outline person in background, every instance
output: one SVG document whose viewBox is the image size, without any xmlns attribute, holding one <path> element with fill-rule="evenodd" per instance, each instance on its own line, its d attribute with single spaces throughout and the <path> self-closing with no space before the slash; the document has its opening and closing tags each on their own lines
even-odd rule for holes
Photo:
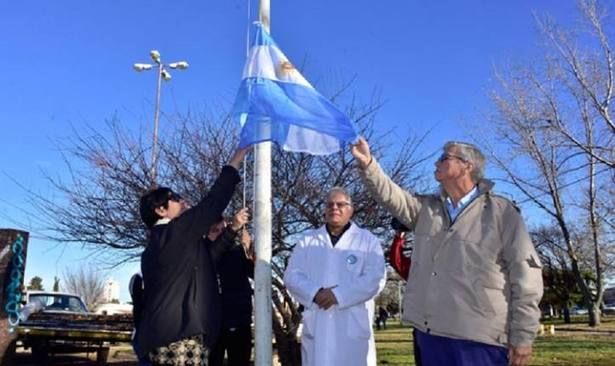
<svg viewBox="0 0 615 366">
<path fill-rule="evenodd" d="M 250 365 L 252 345 L 252 334 L 251 330 L 252 318 L 252 290 L 249 279 L 254 277 L 254 256 L 251 237 L 245 227 L 240 230 L 239 237 L 240 245 L 234 245 L 228 251 L 212 253 L 218 279 L 221 302 L 221 331 L 216 345 L 212 348 L 209 358 L 210 362 L 209 366 L 223 366 L 225 353 L 227 357 L 227 366 L 246 366 Z M 217 223 L 212 226 L 204 240 L 209 243 L 211 248 L 222 247 L 227 245 L 211 245 L 219 241 L 230 241 L 229 237 L 224 235 L 228 230 L 228 223 L 221 216 Z"/>
<path fill-rule="evenodd" d="M 389 263 L 399 275 L 403 279 L 407 281 L 411 266 L 411 257 L 404 254 L 404 246 L 406 239 L 406 234 L 409 230 L 406 226 L 401 223 L 398 219 L 394 217 L 391 222 L 391 226 L 395 231 L 395 235 L 389 253 Z M 417 340 L 416 330 L 413 328 L 413 353 L 416 366 L 422 366 L 420 350 Z M 400 303 L 400 318 L 402 308 Z"/>
<path fill-rule="evenodd" d="M 389 263 L 402 279 L 407 281 L 411 265 L 411 258 L 405 255 L 403 250 L 406 238 L 406 234 L 409 230 L 407 227 L 400 223 L 398 219 L 393 218 L 391 224 L 392 227 L 395 231 L 395 235 L 390 248 L 389 257 Z"/>
<path fill-rule="evenodd" d="M 384 330 L 386 330 L 386 322 L 389 315 L 387 311 L 383 306 L 379 306 L 378 308 L 377 323 L 377 329 L 379 330 L 381 329 L 381 325 Z"/>
<path fill-rule="evenodd" d="M 136 331 L 139 326 L 144 305 L 143 301 L 144 294 L 143 279 L 141 273 L 136 273 L 131 278 L 129 284 L 129 291 L 131 298 L 133 307 L 132 310 L 134 328 L 131 341 L 135 354 L 137 354 L 138 362 L 138 366 L 149 366 L 152 364 L 148 361 L 147 357 L 139 356 L 138 347 L 135 339 Z"/>
</svg>

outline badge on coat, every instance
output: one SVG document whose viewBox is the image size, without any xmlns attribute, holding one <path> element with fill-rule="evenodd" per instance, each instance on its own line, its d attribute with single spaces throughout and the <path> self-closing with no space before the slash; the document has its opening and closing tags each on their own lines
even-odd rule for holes
<svg viewBox="0 0 615 366">
<path fill-rule="evenodd" d="M 354 254 L 351 254 L 347 256 L 346 261 L 347 263 L 352 265 L 356 263 L 358 259 L 357 258 Z"/>
</svg>

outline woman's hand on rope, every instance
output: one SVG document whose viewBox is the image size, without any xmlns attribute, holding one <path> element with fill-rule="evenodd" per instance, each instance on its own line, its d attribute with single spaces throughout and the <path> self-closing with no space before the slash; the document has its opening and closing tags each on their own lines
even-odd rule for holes
<svg viewBox="0 0 615 366">
<path fill-rule="evenodd" d="M 248 207 L 244 207 L 235 214 L 232 221 L 231 227 L 235 232 L 239 232 L 244 226 L 244 225 L 248 223 L 250 219 L 250 215 Z"/>
<path fill-rule="evenodd" d="M 232 166 L 236 169 L 239 170 L 242 163 L 246 155 L 252 148 L 253 147 L 249 146 L 245 148 L 238 148 L 235 152 L 228 165 Z"/>
<path fill-rule="evenodd" d="M 240 235 L 240 242 L 243 247 L 245 254 L 247 258 L 253 261 L 255 260 L 255 255 L 254 248 L 253 248 L 251 235 L 249 234 L 247 229 L 244 227 Z"/>
</svg>

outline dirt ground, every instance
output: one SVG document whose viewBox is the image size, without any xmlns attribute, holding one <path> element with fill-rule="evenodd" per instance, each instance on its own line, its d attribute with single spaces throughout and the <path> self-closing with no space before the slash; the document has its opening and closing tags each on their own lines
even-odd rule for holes
<svg viewBox="0 0 615 366">
<path fill-rule="evenodd" d="M 47 365 L 52 366 L 92 366 L 96 365 L 96 354 L 92 353 L 88 354 L 84 353 L 79 354 L 61 355 L 50 356 Z M 120 344 L 111 346 L 107 363 L 108 365 L 121 366 L 137 366 L 137 360 L 129 344 Z M 18 347 L 15 357 L 7 365 L 24 366 L 42 366 L 39 362 L 35 362 L 32 358 L 30 352 Z"/>
</svg>

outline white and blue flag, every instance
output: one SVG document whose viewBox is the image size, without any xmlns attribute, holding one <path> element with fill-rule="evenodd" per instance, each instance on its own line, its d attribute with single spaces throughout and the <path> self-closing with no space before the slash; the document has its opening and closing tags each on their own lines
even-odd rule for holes
<svg viewBox="0 0 615 366">
<path fill-rule="evenodd" d="M 353 142 L 358 136 L 349 118 L 327 99 L 311 86 L 309 82 L 299 73 L 280 50 L 261 24 L 257 23 L 253 42 L 243 72 L 242 80 L 232 112 L 232 117 L 241 124 L 240 147 L 245 147 L 262 141 L 273 141 L 287 151 L 309 153 L 315 155 L 326 155 L 340 150 L 346 143 Z"/>
</svg>

